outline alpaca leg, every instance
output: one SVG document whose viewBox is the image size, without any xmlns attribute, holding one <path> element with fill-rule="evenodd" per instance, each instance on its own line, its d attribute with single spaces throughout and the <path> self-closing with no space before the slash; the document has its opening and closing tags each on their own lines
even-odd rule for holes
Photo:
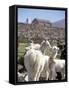
<svg viewBox="0 0 69 90">
<path fill-rule="evenodd" d="M 32 77 L 30 73 L 28 73 L 28 80 L 31 81 L 32 81 Z"/>
<path fill-rule="evenodd" d="M 56 80 L 56 73 L 55 66 L 53 66 L 51 70 L 52 70 L 51 74 L 52 72 L 52 77 L 51 78 L 52 80 Z"/>
<path fill-rule="evenodd" d="M 52 75 L 53 76 L 52 80 L 56 80 L 56 72 L 54 71 L 53 70 Z"/>
<path fill-rule="evenodd" d="M 52 77 L 52 71 L 50 71 L 49 74 L 49 80 L 52 80 L 53 75 Z"/>
<path fill-rule="evenodd" d="M 29 78 L 31 81 L 38 81 L 39 79 L 40 73 L 39 75 L 40 71 L 39 73 L 40 67 L 38 65 L 35 69 L 34 67 L 34 71 L 30 73 Z"/>
<path fill-rule="evenodd" d="M 55 80 L 56 78 L 56 74 L 55 70 L 51 70 L 49 74 L 49 80 Z"/>
<path fill-rule="evenodd" d="M 46 70 L 46 74 L 45 77 L 47 81 L 49 77 L 49 72 L 47 71 Z"/>
<path fill-rule="evenodd" d="M 43 69 L 43 67 L 41 66 L 37 74 L 37 81 L 39 81 L 40 75 Z"/>
<path fill-rule="evenodd" d="M 31 81 L 36 81 L 36 77 L 34 73 L 32 71 L 32 73 L 28 75 L 28 80 Z"/>
<path fill-rule="evenodd" d="M 62 80 L 65 79 L 65 70 L 63 70 L 65 69 L 61 70 Z"/>
</svg>

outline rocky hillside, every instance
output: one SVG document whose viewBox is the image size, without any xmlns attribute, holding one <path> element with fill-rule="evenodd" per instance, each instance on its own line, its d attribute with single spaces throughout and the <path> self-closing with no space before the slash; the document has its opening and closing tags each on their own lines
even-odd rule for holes
<svg viewBox="0 0 69 90">
<path fill-rule="evenodd" d="M 30 24 L 18 23 L 18 36 L 21 37 L 19 36 L 24 36 L 24 37 L 29 39 L 33 39 L 37 40 L 38 38 L 41 39 L 53 39 L 64 40 L 65 36 L 65 32 L 64 28 L 55 27 L 51 26 L 53 27 L 48 27 L 37 24 L 36 25 L 34 24 Z"/>
</svg>

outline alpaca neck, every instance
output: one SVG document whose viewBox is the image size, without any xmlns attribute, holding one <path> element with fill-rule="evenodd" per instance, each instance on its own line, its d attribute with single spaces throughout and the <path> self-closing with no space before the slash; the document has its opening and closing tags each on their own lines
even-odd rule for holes
<svg viewBox="0 0 69 90">
<path fill-rule="evenodd" d="M 40 48 L 41 52 L 45 55 L 45 47 L 41 46 Z"/>
<path fill-rule="evenodd" d="M 54 56 L 55 59 L 57 55 L 57 54 L 57 50 Z"/>
</svg>

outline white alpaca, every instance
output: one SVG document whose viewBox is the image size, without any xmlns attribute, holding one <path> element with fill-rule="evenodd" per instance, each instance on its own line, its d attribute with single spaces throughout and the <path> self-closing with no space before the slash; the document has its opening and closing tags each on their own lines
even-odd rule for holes
<svg viewBox="0 0 69 90">
<path fill-rule="evenodd" d="M 63 59 L 57 59 L 53 60 L 55 61 L 55 71 L 57 72 L 61 72 L 62 78 L 63 80 L 65 77 L 65 60 Z"/>
<path fill-rule="evenodd" d="M 57 46 L 53 46 L 52 48 L 55 53 L 55 54 L 53 58 L 54 63 L 51 63 L 50 70 L 51 70 L 50 74 L 50 78 L 53 80 L 57 79 L 56 78 L 56 74 L 57 72 L 61 72 L 62 78 L 63 80 L 65 77 L 65 60 L 63 59 L 56 59 L 56 57 L 58 53 L 59 48 Z"/>
<path fill-rule="evenodd" d="M 36 50 L 34 48 L 29 49 L 26 53 L 24 57 L 24 64 L 26 68 L 28 73 L 28 79 L 29 79 L 29 81 L 38 81 L 39 80 L 40 75 L 43 69 L 45 64 L 45 60 L 44 60 L 44 57 L 42 53 L 45 47 L 46 44 L 46 42 L 44 42 L 41 44 L 41 48 L 40 49 L 41 49 L 41 51 L 40 50 Z M 42 51 L 42 52 L 41 52 Z"/>
<path fill-rule="evenodd" d="M 30 51 L 29 49 L 24 57 L 24 63 L 27 70 L 28 74 L 29 81 L 37 81 L 39 79 L 40 75 L 40 74 L 42 71 L 43 70 L 45 61 L 44 62 L 43 56 L 41 52 L 41 51 L 36 50 L 32 49 L 30 49 Z"/>
</svg>

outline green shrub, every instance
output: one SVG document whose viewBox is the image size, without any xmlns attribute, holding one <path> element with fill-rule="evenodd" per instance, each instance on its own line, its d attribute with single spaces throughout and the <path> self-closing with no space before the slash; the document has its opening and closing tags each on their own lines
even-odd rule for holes
<svg viewBox="0 0 69 90">
<path fill-rule="evenodd" d="M 19 64 L 23 65 L 24 63 L 24 57 L 23 56 L 18 59 L 18 64 Z"/>
<path fill-rule="evenodd" d="M 18 42 L 21 43 L 28 43 L 28 38 L 26 38 L 22 35 L 21 34 L 18 38 Z"/>
<path fill-rule="evenodd" d="M 18 63 L 23 64 L 23 62 L 24 56 L 26 52 L 25 47 L 29 46 L 28 45 L 28 43 L 18 43 Z"/>
</svg>

